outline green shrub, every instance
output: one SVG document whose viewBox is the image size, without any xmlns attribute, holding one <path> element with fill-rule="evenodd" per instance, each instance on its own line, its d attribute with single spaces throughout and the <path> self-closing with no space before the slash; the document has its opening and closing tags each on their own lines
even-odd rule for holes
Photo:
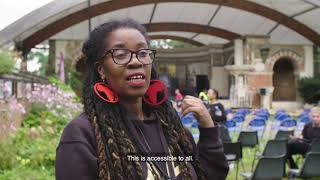
<svg viewBox="0 0 320 180">
<path fill-rule="evenodd" d="M 41 124 L 41 120 L 43 117 L 43 113 L 48 110 L 45 105 L 34 103 L 31 106 L 30 112 L 28 114 L 24 119 L 22 122 L 22 126 L 27 127 L 37 127 Z"/>
<path fill-rule="evenodd" d="M 320 77 L 318 76 L 319 77 L 309 78 L 311 77 L 305 78 L 301 78 L 303 79 L 298 80 L 298 90 L 301 96 L 307 104 L 308 103 L 318 103 L 320 100 Z"/>
<path fill-rule="evenodd" d="M 5 52 L 0 52 L 0 74 L 4 74 L 12 72 L 12 70 L 13 70 L 15 66 L 15 62 L 13 58 L 11 57 L 9 53 Z"/>
<path fill-rule="evenodd" d="M 14 167 L 16 168 L 9 170 L 3 172 L 5 173 L 0 174 L 0 180 L 54 180 L 54 172 L 53 168 L 48 169 L 44 168 L 35 168 L 37 169 L 32 168 L 20 167 Z"/>
<path fill-rule="evenodd" d="M 73 91 L 71 87 L 68 85 L 59 80 L 56 76 L 52 76 L 48 77 L 49 82 L 52 83 L 57 86 L 61 89 L 65 91 Z"/>
<path fill-rule="evenodd" d="M 24 167 L 35 168 L 47 168 L 54 167 L 55 157 L 55 150 L 59 141 L 59 137 L 60 133 L 54 131 L 50 132 L 46 129 L 39 127 L 34 130 L 41 133 L 39 137 L 33 138 L 29 137 L 29 131 L 19 131 L 17 135 L 14 139 L 16 146 L 17 152 L 16 156 L 20 166 Z"/>
<path fill-rule="evenodd" d="M 5 170 L 9 169 L 14 168 L 17 162 L 16 155 L 16 149 L 15 145 L 11 139 L 9 137 L 9 140 L 5 139 L 0 141 L 0 173 L 4 171 Z"/>
<path fill-rule="evenodd" d="M 81 77 L 81 73 L 77 72 L 74 68 L 68 68 L 68 73 L 69 81 L 68 83 L 72 89 L 76 92 L 80 90 L 81 92 L 81 84 L 82 86 Z"/>
<path fill-rule="evenodd" d="M 32 127 L 36 128 L 40 126 L 45 127 L 50 127 L 55 129 L 60 130 L 66 125 L 69 120 L 70 119 L 66 116 L 67 110 L 62 107 L 58 108 L 59 107 L 56 107 L 52 110 L 50 110 L 45 106 L 41 104 L 34 103 L 31 105 L 31 109 L 27 116 L 23 119 L 22 124 L 22 126 L 28 128 L 32 128 Z"/>
</svg>

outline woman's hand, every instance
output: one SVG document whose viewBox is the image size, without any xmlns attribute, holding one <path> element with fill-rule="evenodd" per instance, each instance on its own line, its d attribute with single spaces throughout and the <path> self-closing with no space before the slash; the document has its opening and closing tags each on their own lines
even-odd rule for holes
<svg viewBox="0 0 320 180">
<path fill-rule="evenodd" d="M 205 128 L 215 127 L 214 126 L 214 124 L 209 112 L 206 107 L 200 99 L 192 96 L 185 96 L 184 100 L 182 102 L 181 109 L 182 107 L 182 112 L 183 116 L 191 112 L 193 112 L 195 116 L 198 121 L 200 127 Z"/>
</svg>

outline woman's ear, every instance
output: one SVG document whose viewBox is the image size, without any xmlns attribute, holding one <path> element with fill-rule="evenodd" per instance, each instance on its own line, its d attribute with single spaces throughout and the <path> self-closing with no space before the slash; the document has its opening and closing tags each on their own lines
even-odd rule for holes
<svg viewBox="0 0 320 180">
<path fill-rule="evenodd" d="M 101 79 L 105 79 L 106 75 L 105 74 L 104 68 L 102 63 L 98 62 L 95 64 L 96 68 L 96 69 L 99 74 L 101 78 Z"/>
</svg>

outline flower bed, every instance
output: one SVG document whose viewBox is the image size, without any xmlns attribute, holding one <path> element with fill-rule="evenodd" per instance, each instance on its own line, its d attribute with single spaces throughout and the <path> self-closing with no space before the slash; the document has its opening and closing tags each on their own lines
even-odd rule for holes
<svg viewBox="0 0 320 180">
<path fill-rule="evenodd" d="M 68 122 L 80 113 L 82 106 L 79 101 L 79 99 L 72 91 L 64 91 L 53 85 L 38 85 L 40 84 L 34 86 L 34 91 L 25 99 L 25 103 L 20 103 L 14 98 L 10 99 L 7 103 L 12 105 L 7 107 L 10 117 L 6 126 L 12 129 L 10 136 L 8 135 L 0 140 L 0 180 L 4 179 L 8 180 L 13 179 L 54 179 L 54 173 L 55 151 L 63 129 Z M 12 124 L 13 120 L 12 117 L 16 114 L 23 114 L 25 109 L 27 112 L 19 125 Z"/>
</svg>

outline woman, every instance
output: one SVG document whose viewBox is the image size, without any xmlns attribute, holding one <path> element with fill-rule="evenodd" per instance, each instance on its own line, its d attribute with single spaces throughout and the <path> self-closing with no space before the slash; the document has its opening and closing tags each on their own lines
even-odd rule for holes
<svg viewBox="0 0 320 180">
<path fill-rule="evenodd" d="M 312 143 L 315 142 L 319 143 L 320 139 L 320 107 L 315 107 L 313 108 L 312 108 L 309 114 L 311 121 L 311 122 L 306 124 L 302 132 L 302 138 L 296 138 L 292 137 L 290 141 L 288 143 L 288 160 L 290 168 L 295 169 L 299 168 L 298 167 L 294 161 L 292 157 L 292 155 L 296 154 L 300 154 L 305 155 L 308 151 Z"/>
<path fill-rule="evenodd" d="M 220 128 L 220 138 L 221 138 L 223 142 L 231 142 L 231 138 L 229 134 L 229 132 L 227 128 L 224 124 L 225 123 L 227 119 L 226 117 L 226 113 L 223 105 L 217 100 L 219 96 L 219 94 L 217 90 L 215 89 L 209 89 L 207 94 L 209 103 L 208 108 L 208 109 L 213 120 L 217 122 L 219 124 Z"/>
<path fill-rule="evenodd" d="M 178 88 L 177 90 L 176 88 L 175 93 L 175 100 L 178 110 L 180 111 L 183 98 L 183 96 Z"/>
<path fill-rule="evenodd" d="M 133 20 L 127 19 L 122 21 L 113 21 L 101 25 L 91 32 L 89 38 L 83 45 L 83 52 L 86 57 L 87 69 L 87 75 L 83 87 L 84 113 L 69 123 L 64 131 L 57 149 L 56 176 L 57 180 L 68 179 L 189 179 L 225 179 L 228 169 L 221 144 L 218 138 L 218 129 L 213 122 L 206 108 L 199 99 L 187 95 L 182 104 L 182 115 L 193 112 L 197 118 L 200 128 L 200 140 L 197 147 L 192 139 L 191 134 L 184 129 L 175 110 L 167 99 L 167 91 L 163 83 L 156 80 L 157 75 L 152 65 L 155 55 L 155 50 L 149 49 L 149 41 L 145 28 Z M 177 161 L 173 162 L 167 161 L 160 162 L 152 161 L 144 161 L 142 157 L 149 157 L 155 155 L 185 156 L 192 155 L 193 161 Z"/>
<path fill-rule="evenodd" d="M 214 89 L 209 89 L 207 94 L 209 103 L 209 111 L 211 115 L 212 119 L 213 119 L 217 122 L 221 123 L 222 125 L 226 120 L 226 114 L 224 108 L 224 106 L 217 100 L 219 95 L 218 91 Z"/>
</svg>

